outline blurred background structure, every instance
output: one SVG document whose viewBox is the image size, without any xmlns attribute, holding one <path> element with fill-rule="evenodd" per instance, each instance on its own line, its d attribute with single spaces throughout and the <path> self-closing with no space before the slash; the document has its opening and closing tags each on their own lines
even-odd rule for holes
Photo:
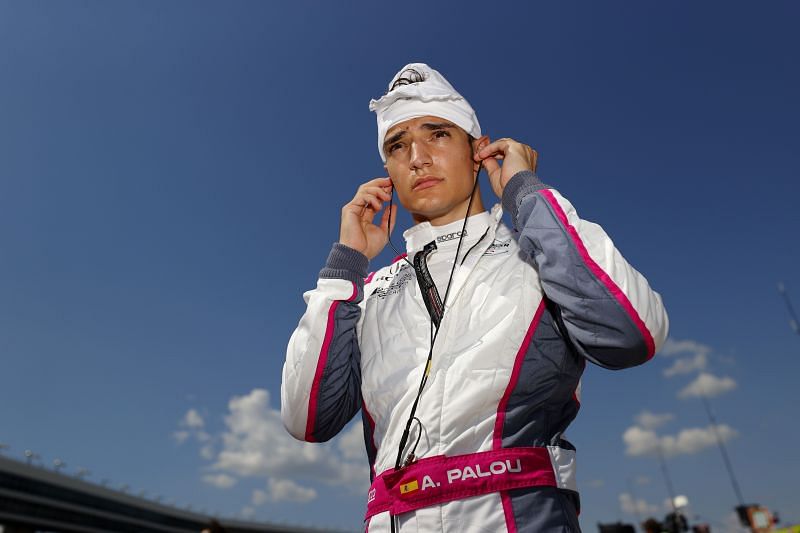
<svg viewBox="0 0 800 533">
<path fill-rule="evenodd" d="M 159 498 L 151 499 L 127 494 L 127 487 L 116 489 L 84 481 L 80 471 L 72 477 L 61 472 L 58 466 L 52 472 L 40 466 L 24 463 L 0 456 L 0 533 L 33 533 L 41 531 L 56 533 L 198 533 L 209 525 L 212 519 L 218 521 L 228 533 L 337 533 L 333 529 L 309 528 L 222 518 L 162 503 Z"/>
</svg>

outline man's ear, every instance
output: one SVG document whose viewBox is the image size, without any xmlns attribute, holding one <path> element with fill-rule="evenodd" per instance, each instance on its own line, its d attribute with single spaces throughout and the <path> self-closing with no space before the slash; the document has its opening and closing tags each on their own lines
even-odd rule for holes
<svg viewBox="0 0 800 533">
<path fill-rule="evenodd" d="M 472 141 L 473 154 L 477 154 L 481 149 L 490 144 L 490 138 L 486 135 L 484 135 Z M 474 167 L 475 171 L 478 171 L 480 163 L 474 161 Z"/>
<path fill-rule="evenodd" d="M 483 135 L 473 141 L 473 147 L 475 152 L 477 152 L 481 149 L 490 144 L 490 139 L 488 135 Z"/>
</svg>

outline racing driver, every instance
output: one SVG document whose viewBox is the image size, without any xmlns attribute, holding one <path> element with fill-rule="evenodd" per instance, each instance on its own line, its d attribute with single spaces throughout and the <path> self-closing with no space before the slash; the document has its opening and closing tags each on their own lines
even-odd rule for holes
<svg viewBox="0 0 800 533">
<path fill-rule="evenodd" d="M 578 532 L 579 499 L 575 479 L 575 448 L 563 435 L 580 408 L 580 379 L 587 360 L 610 370 L 646 363 L 667 337 L 668 321 L 660 296 L 650 288 L 646 279 L 629 265 L 600 226 L 581 219 L 570 202 L 536 176 L 537 153 L 530 147 L 507 137 L 493 141 L 483 135 L 474 110 L 439 72 L 422 63 L 405 65 L 390 82 L 387 94 L 369 104 L 377 116 L 379 152 L 389 176 L 364 182 L 342 210 L 339 241 L 333 245 L 315 289 L 304 294 L 307 308 L 289 342 L 281 392 L 283 422 L 293 437 L 312 442 L 326 441 L 335 435 L 361 410 L 372 484 L 366 496 L 366 531 Z M 415 224 L 403 234 L 407 251 L 392 263 L 368 274 L 368 264 L 386 247 L 396 214 L 394 193 Z M 500 203 L 487 212 L 483 204 L 478 178 L 482 166 Z M 513 230 L 501 222 L 503 212 L 509 215 Z"/>
</svg>

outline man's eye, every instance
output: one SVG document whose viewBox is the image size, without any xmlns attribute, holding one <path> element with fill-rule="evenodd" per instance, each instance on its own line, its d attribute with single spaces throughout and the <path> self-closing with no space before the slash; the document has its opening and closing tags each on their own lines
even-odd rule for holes
<svg viewBox="0 0 800 533">
<path fill-rule="evenodd" d="M 434 132 L 434 137 L 439 138 L 445 137 L 449 137 L 450 136 L 449 132 L 448 132 L 444 130 L 442 130 Z"/>
<path fill-rule="evenodd" d="M 391 145 L 390 145 L 387 151 L 390 153 L 394 152 L 402 146 L 401 143 L 396 143 Z"/>
</svg>

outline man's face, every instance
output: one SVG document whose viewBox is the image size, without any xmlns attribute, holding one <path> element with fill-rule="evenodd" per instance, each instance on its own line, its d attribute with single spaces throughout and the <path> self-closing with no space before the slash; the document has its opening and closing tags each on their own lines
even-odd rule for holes
<svg viewBox="0 0 800 533">
<path fill-rule="evenodd" d="M 384 143 L 385 167 L 391 178 L 401 203 L 412 215 L 415 222 L 429 221 L 434 225 L 440 225 L 464 218 L 472 189 L 477 165 L 473 159 L 473 151 L 469 137 L 463 130 L 448 120 L 431 115 L 407 120 L 396 125 L 387 131 Z M 477 190 L 471 214 L 484 210 Z"/>
</svg>

